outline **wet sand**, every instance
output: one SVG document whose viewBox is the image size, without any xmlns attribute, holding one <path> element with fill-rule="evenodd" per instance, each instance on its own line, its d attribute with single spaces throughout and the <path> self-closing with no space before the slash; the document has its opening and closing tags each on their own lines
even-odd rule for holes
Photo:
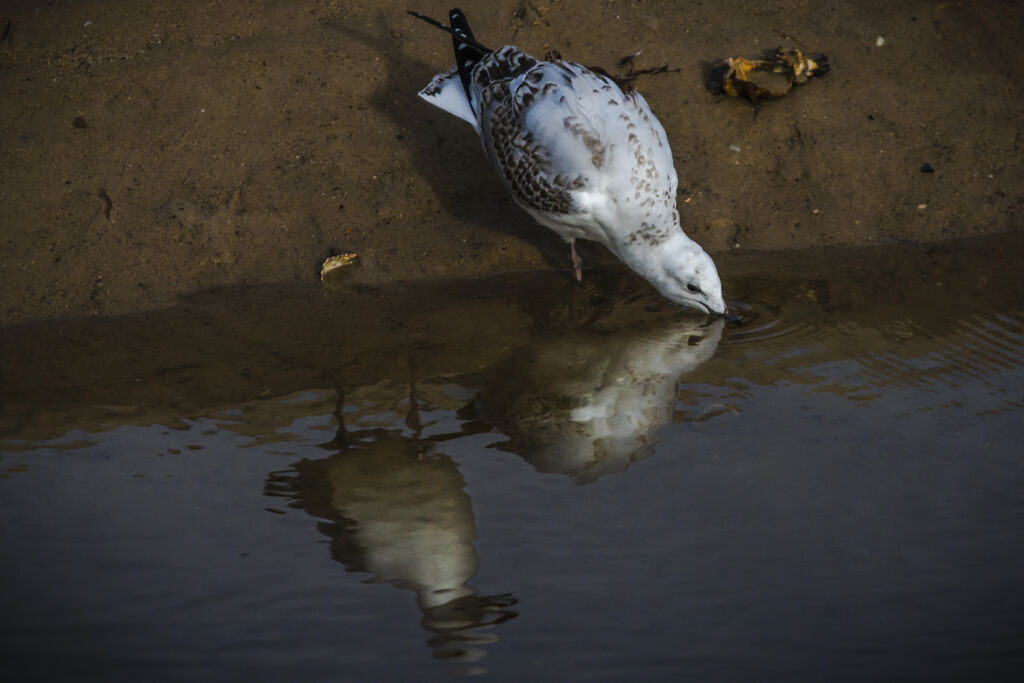
<svg viewBox="0 0 1024 683">
<path fill-rule="evenodd" d="M 0 228 L 0 324 L 73 315 L 128 312 L 172 304 L 179 295 L 221 285 L 315 281 L 325 255 L 352 250 L 361 256 L 352 278 L 369 283 L 567 266 L 559 241 L 514 206 L 488 165 L 469 126 L 423 104 L 414 93 L 452 61 L 447 37 L 403 13 L 407 3 L 273 2 L 60 1 L 0 3 L 0 201 L 3 207 Z M 464 6 L 482 43 L 514 43 L 539 56 L 555 48 L 568 60 L 613 68 L 621 56 L 642 49 L 637 67 L 666 63 L 680 72 L 644 79 L 639 86 L 668 131 L 680 177 L 679 205 L 685 229 L 713 253 L 933 241 L 1011 230 L 1024 198 L 1022 136 L 1024 97 L 1016 77 L 1024 68 L 1018 44 L 1024 10 L 1017 2 L 816 2 L 712 3 L 598 3 L 570 0 L 546 3 L 504 1 Z M 753 57 L 780 44 L 828 54 L 833 70 L 779 100 L 758 105 L 710 94 L 703 85 L 708 64 L 729 55 Z M 415 8 L 441 18 L 450 5 L 423 1 Z M 585 262 L 602 262 L 608 256 L 596 247 L 583 253 Z"/>
<path fill-rule="evenodd" d="M 53 320 L 0 328 L 0 440 L 53 440 L 73 429 L 97 433 L 118 424 L 176 424 L 181 415 L 202 415 L 217 407 L 289 395 L 312 388 L 331 387 L 343 396 L 377 386 L 421 386 L 431 378 L 498 374 L 500 387 L 529 373 L 507 370 L 507 361 L 546 331 L 552 340 L 577 339 L 574 353 L 559 351 L 564 371 L 579 363 L 604 367 L 616 334 L 632 339 L 664 324 L 705 321 L 662 298 L 621 264 L 611 263 L 581 284 L 550 270 L 473 279 L 454 279 L 347 289 L 323 288 L 316 283 L 217 288 L 182 298 L 173 306 L 132 315 Z M 744 364 L 742 371 L 753 383 L 771 384 L 782 366 L 799 373 L 811 365 L 850 358 L 919 357 L 940 338 L 952 357 L 974 347 L 961 339 L 964 328 L 986 330 L 983 317 L 1018 316 L 1024 297 L 1024 283 L 1011 265 L 1024 248 L 1024 235 L 1014 234 L 971 239 L 960 245 L 870 247 L 846 253 L 828 249 L 769 254 L 742 252 L 722 254 L 727 289 L 736 295 L 743 320 L 725 335 L 738 343 L 756 342 L 760 353 L 771 360 L 762 373 Z M 1018 352 L 1012 342 L 972 352 L 992 363 Z M 908 361 L 896 369 L 924 379 L 931 372 Z M 587 334 L 601 338 L 602 354 L 587 356 Z M 815 342 L 815 336 L 831 328 L 826 342 Z M 281 412 L 278 403 L 268 402 L 268 411 Z"/>
</svg>

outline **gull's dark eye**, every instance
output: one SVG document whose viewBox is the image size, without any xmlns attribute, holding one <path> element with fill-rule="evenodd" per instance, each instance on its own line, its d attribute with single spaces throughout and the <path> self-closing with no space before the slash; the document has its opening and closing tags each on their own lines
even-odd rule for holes
<svg viewBox="0 0 1024 683">
<path fill-rule="evenodd" d="M 688 291 L 695 294 L 702 293 L 700 287 L 692 283 L 688 283 L 686 286 Z"/>
</svg>

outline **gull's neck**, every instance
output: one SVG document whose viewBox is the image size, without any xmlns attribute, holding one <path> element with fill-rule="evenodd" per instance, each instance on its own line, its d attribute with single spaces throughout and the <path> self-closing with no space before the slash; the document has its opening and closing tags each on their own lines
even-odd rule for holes
<svg viewBox="0 0 1024 683">
<path fill-rule="evenodd" d="M 665 263 L 684 264 L 691 259 L 695 261 L 704 250 L 684 233 L 678 224 L 667 228 L 668 235 L 660 238 L 654 232 L 648 233 L 649 237 L 644 239 L 643 233 L 632 232 L 627 234 L 622 238 L 616 240 L 608 246 L 624 263 L 643 277 L 653 283 L 659 282 L 665 275 Z M 635 234 L 640 236 L 630 237 Z"/>
</svg>

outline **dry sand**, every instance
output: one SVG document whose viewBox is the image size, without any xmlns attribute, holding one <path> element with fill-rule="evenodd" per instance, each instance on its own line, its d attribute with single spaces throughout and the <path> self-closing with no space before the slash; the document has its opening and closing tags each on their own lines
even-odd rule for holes
<svg viewBox="0 0 1024 683">
<path fill-rule="evenodd" d="M 489 167 L 469 126 L 421 103 L 415 92 L 452 61 L 448 37 L 403 13 L 408 2 L 267 1 L 10 0 L 0 4 L 0 241 L 0 323 L 83 314 L 125 312 L 169 304 L 177 295 L 217 285 L 314 280 L 326 254 L 353 250 L 361 257 L 352 277 L 368 282 L 567 266 L 567 254 L 556 238 L 516 208 Z M 494 47 L 513 42 L 537 56 L 555 48 L 568 60 L 613 68 L 621 56 L 643 48 L 638 67 L 666 64 L 682 70 L 638 83 L 668 132 L 680 177 L 679 205 L 685 229 L 712 252 L 931 241 L 1013 229 L 1024 195 L 1022 55 L 1023 6 L 1017 2 L 768 1 L 764 2 L 520 2 L 463 3 L 480 41 Z M 707 65 L 726 56 L 753 56 L 780 44 L 828 54 L 833 72 L 795 90 L 786 99 L 758 104 L 710 94 L 703 85 Z M 442 18 L 450 5 L 424 0 L 414 8 Z M 608 258 L 596 247 L 584 253 L 584 261 Z"/>
</svg>

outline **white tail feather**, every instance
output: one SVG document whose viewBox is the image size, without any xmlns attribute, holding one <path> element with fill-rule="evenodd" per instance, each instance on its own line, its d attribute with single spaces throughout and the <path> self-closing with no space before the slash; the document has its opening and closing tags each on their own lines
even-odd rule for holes
<svg viewBox="0 0 1024 683">
<path fill-rule="evenodd" d="M 453 67 L 446 72 L 436 75 L 426 87 L 418 93 L 421 98 L 433 105 L 473 125 L 474 129 L 478 129 L 478 123 L 477 118 L 472 109 L 459 75 L 457 67 Z"/>
</svg>

